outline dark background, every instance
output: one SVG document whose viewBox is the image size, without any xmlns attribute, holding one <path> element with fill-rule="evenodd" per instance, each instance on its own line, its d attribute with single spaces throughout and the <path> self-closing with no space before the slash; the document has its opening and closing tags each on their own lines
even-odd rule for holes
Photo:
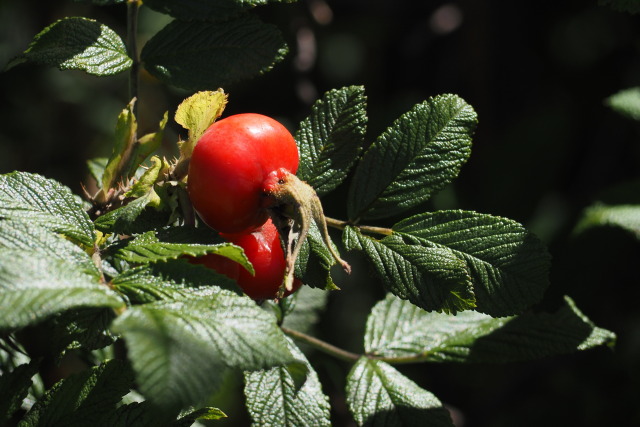
<svg viewBox="0 0 640 427">
<path fill-rule="evenodd" d="M 554 2 L 359 0 L 312 0 L 260 8 L 259 15 L 280 27 L 292 50 L 286 60 L 265 76 L 224 89 L 231 94 L 226 114 L 253 111 L 274 116 L 292 128 L 309 113 L 310 104 L 325 91 L 348 85 L 365 85 L 368 98 L 369 143 L 402 113 L 428 97 L 443 93 L 457 93 L 475 108 L 480 118 L 471 157 L 455 182 L 423 209 L 461 208 L 512 218 L 526 225 L 548 244 L 553 257 L 551 285 L 539 309 L 554 310 L 567 293 L 596 324 L 618 333 L 618 346 L 532 362 L 506 365 L 406 365 L 399 369 L 452 407 L 459 426 L 610 426 L 640 425 L 639 388 L 640 325 L 638 264 L 640 244 L 632 236 L 615 229 L 600 229 L 576 237 L 571 232 L 584 208 L 597 200 L 621 203 L 639 203 L 639 191 L 609 192 L 610 188 L 639 178 L 638 124 L 609 111 L 602 100 L 619 90 L 640 84 L 640 18 L 599 6 L 595 0 Z M 0 73 L 0 174 L 20 169 L 55 178 L 79 192 L 81 182 L 88 182 L 85 159 L 108 155 L 117 114 L 128 101 L 126 74 L 100 79 L 79 72 L 25 65 Z M 125 9 L 123 5 L 100 8 L 66 1 L 0 0 L 0 64 L 4 64 L 25 49 L 33 36 L 55 20 L 67 16 L 89 16 L 111 26 L 124 36 Z M 383 292 L 360 258 L 351 257 L 356 273 L 351 279 L 335 274 L 344 291 L 332 296 L 319 332 L 323 338 L 349 350 L 361 351 L 361 338 L 367 313 Z M 191 93 L 166 87 L 143 74 L 139 108 L 140 130 L 152 131 L 166 109 L 172 116 L 179 102 Z M 317 354 L 312 358 L 333 401 L 335 425 L 350 425 L 351 421 L 340 402 L 347 365 Z M 143 9 L 140 19 L 141 45 L 168 21 L 166 17 Z M 344 186 L 323 201 L 329 215 L 344 219 Z M 170 155 L 180 130 L 174 122 L 166 136 L 165 154 Z"/>
</svg>

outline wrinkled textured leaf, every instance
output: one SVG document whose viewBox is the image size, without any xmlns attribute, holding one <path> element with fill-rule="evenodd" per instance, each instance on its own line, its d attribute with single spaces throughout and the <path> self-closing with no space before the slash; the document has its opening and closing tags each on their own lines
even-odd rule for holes
<svg viewBox="0 0 640 427">
<path fill-rule="evenodd" d="M 40 253 L 0 249 L 0 310 L 3 314 L 0 318 L 0 330 L 18 328 L 36 323 L 51 315 L 71 308 L 86 307 L 123 307 L 123 301 L 105 285 L 99 283 L 99 277 L 89 274 L 70 261 L 45 257 Z"/>
<path fill-rule="evenodd" d="M 454 427 L 448 411 L 434 395 L 418 386 L 385 362 L 361 358 L 354 366 L 348 375 L 346 389 L 349 409 L 358 425 L 387 427 L 394 426 L 413 426 Z"/>
<path fill-rule="evenodd" d="M 216 89 L 269 71 L 275 63 L 279 62 L 287 52 L 287 48 L 278 29 L 274 26 L 262 23 L 258 18 L 250 15 L 243 15 L 235 19 L 219 23 L 173 21 L 146 43 L 141 53 L 141 57 L 147 70 L 153 75 L 168 84 L 186 89 L 199 90 Z"/>
<path fill-rule="evenodd" d="M 337 262 L 325 244 L 321 234 L 315 222 L 312 222 L 307 238 L 302 247 L 300 254 L 296 260 L 295 276 L 300 278 L 309 287 L 330 290 L 340 289 L 335 285 L 331 276 L 331 268 Z M 337 253 L 338 249 L 334 246 L 334 249 Z"/>
<path fill-rule="evenodd" d="M 610 5 L 614 10 L 632 13 L 633 14 L 640 13 L 640 3 L 636 0 L 599 0 L 599 5 Z"/>
<path fill-rule="evenodd" d="M 178 107 L 175 114 L 175 121 L 190 132 L 187 140 L 180 145 L 181 158 L 190 158 L 194 148 L 197 142 L 206 130 L 217 118 L 221 116 L 227 102 L 227 96 L 221 88 L 216 91 L 201 91 L 184 100 Z"/>
<path fill-rule="evenodd" d="M 511 220 L 473 212 L 456 210 L 457 211 L 443 211 L 418 215 L 404 220 L 394 225 L 393 230 L 409 243 L 440 248 L 446 248 L 466 262 L 472 278 L 474 294 L 476 298 L 477 310 L 495 316 L 505 316 L 519 313 L 540 300 L 549 283 L 550 257 L 544 244 L 518 223 Z"/>
<path fill-rule="evenodd" d="M 195 257 L 213 253 L 226 257 L 240 264 L 253 274 L 253 267 L 240 247 L 229 243 L 214 243 L 223 241 L 218 237 L 208 239 L 209 244 L 199 243 L 208 240 L 204 236 L 210 235 L 206 230 L 183 227 L 172 227 L 159 231 L 151 231 L 138 236 L 128 242 L 116 252 L 116 256 L 128 262 L 135 263 L 149 263 L 179 258 L 187 255 Z"/>
<path fill-rule="evenodd" d="M 54 353 L 58 352 L 61 356 L 66 350 L 82 348 L 86 350 L 100 349 L 112 344 L 116 339 L 108 330 L 112 321 L 115 317 L 113 310 L 108 308 L 79 308 L 81 309 L 71 310 L 54 317 L 47 325 L 52 328 L 49 335 L 50 347 Z"/>
<path fill-rule="evenodd" d="M 44 396 L 35 404 L 21 423 L 20 427 L 53 426 L 80 427 L 94 424 L 99 420 L 114 411 L 121 398 L 132 388 L 133 376 L 131 370 L 122 361 L 112 360 L 100 365 L 71 376 L 59 382 L 46 392 Z"/>
<path fill-rule="evenodd" d="M 640 205 L 620 205 L 610 206 L 599 204 L 590 207 L 586 209 L 581 219 L 576 227 L 576 232 L 579 233 L 593 227 L 606 226 L 617 227 L 632 233 L 636 238 L 640 238 Z"/>
<path fill-rule="evenodd" d="M 390 217 L 422 203 L 454 179 L 469 156 L 471 147 L 471 136 L 477 123 L 476 113 L 466 102 L 457 96 L 448 94 L 435 97 L 417 105 L 398 119 L 368 148 L 356 169 L 348 196 L 348 216 L 352 220 Z"/>
<path fill-rule="evenodd" d="M 345 247 L 350 250 L 358 249 L 363 251 L 375 267 L 386 289 L 397 296 L 429 311 L 433 310 L 453 313 L 475 307 L 474 297 L 468 272 L 465 263 L 454 255 L 452 251 L 444 247 L 429 247 L 405 244 L 395 236 L 389 236 L 379 240 L 363 235 L 353 227 L 346 227 L 344 237 Z"/>
<path fill-rule="evenodd" d="M 81 70 L 93 75 L 102 76 L 117 74 L 130 68 L 133 61 L 128 55 L 123 41 L 112 29 L 94 20 L 80 17 L 68 17 L 57 21 L 46 28 L 36 36 L 19 60 L 25 60 L 39 64 L 55 66 L 62 70 L 72 69 Z"/>
<path fill-rule="evenodd" d="M 127 234 L 135 234 L 162 227 L 166 225 L 169 219 L 170 213 L 166 211 L 156 209 L 155 207 L 149 206 L 154 200 L 157 195 L 151 192 L 146 195 L 134 200 L 126 205 L 98 217 L 95 222 L 95 227 L 99 230 L 106 233 Z"/>
<path fill-rule="evenodd" d="M 535 359 L 582 350 L 613 343 L 616 335 L 611 332 L 597 327 L 579 311 L 571 299 L 565 298 L 565 305 L 555 313 L 528 313 L 520 316 L 497 318 L 471 311 L 460 313 L 455 316 L 436 313 L 428 313 L 415 306 L 388 294 L 386 298 L 375 306 L 368 320 L 365 335 L 365 351 L 370 355 L 394 359 L 396 363 L 427 361 L 438 362 L 468 362 L 501 363 Z"/>
<path fill-rule="evenodd" d="M 28 391 L 32 384 L 32 377 L 38 373 L 38 365 L 34 362 L 27 364 L 23 364 L 17 367 L 10 372 L 4 372 L 0 377 L 0 424 L 2 425 L 9 420 L 14 413 L 20 409 L 23 401 L 27 397 Z"/>
<path fill-rule="evenodd" d="M 289 349 L 294 356 L 306 364 L 309 374 L 301 388 L 297 387 L 290 373 L 283 367 L 276 367 L 269 370 L 264 370 L 245 373 L 245 393 L 247 407 L 255 425 L 260 426 L 272 425 L 277 426 L 290 426 L 294 427 L 306 425 L 321 426 L 331 426 L 329 399 L 322 391 L 322 387 L 317 375 L 302 353 L 291 340 L 287 338 Z"/>
<path fill-rule="evenodd" d="M 91 248 L 95 237 L 93 225 L 80 204 L 68 188 L 53 180 L 45 178 L 39 175 L 22 172 L 15 172 L 0 176 L 0 217 L 43 227 L 63 234 Z"/>
<path fill-rule="evenodd" d="M 177 2 L 170 0 L 145 0 L 144 4 L 155 10 L 183 20 L 194 20 L 217 21 L 225 20 L 253 7 L 270 3 L 286 3 L 295 2 L 295 0 L 220 0 L 213 2 L 209 0 L 184 0 Z"/>
<path fill-rule="evenodd" d="M 89 274 L 94 275 L 98 275 L 98 270 L 88 254 L 79 246 L 60 235 L 37 225 L 31 224 L 27 222 L 11 220 L 0 220 L 0 248 L 19 250 L 38 253 L 45 257 L 70 261 Z"/>
<path fill-rule="evenodd" d="M 214 286 L 233 291 L 241 296 L 241 292 L 236 283 L 231 279 L 203 266 L 191 264 L 185 260 L 173 260 L 169 261 L 151 264 L 127 270 L 112 280 L 112 286 L 119 292 L 127 296 L 131 302 L 139 304 L 163 300 L 181 299 L 190 295 L 189 289 L 198 288 L 208 286 Z"/>
<path fill-rule="evenodd" d="M 275 323 L 275 318 L 261 309 L 249 297 L 241 297 L 227 291 L 213 291 L 209 294 L 173 302 L 160 302 L 132 307 L 114 322 L 114 330 L 123 336 L 127 344 L 129 355 L 137 375 L 137 382 L 146 397 L 164 409 L 202 404 L 219 386 L 226 369 L 258 370 L 283 365 L 289 365 L 304 377 L 304 372 L 299 368 L 305 366 L 290 353 L 284 336 Z"/>
<path fill-rule="evenodd" d="M 360 153 L 364 144 L 367 123 L 365 94 L 363 86 L 353 86 L 327 92 L 323 97 L 314 104 L 311 115 L 302 122 L 295 136 L 300 152 L 300 163 L 297 175 L 303 180 L 307 181 L 317 192 L 321 196 L 333 190 L 345 179 Z"/>
</svg>

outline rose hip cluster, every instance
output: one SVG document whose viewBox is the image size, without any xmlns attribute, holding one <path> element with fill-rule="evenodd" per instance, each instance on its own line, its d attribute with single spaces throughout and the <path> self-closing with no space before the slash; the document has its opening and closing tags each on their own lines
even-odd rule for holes
<svg viewBox="0 0 640 427">
<path fill-rule="evenodd" d="M 188 177 L 188 191 L 191 202 L 202 220 L 209 226 L 217 230 L 224 239 L 243 248 L 247 257 L 254 267 L 255 275 L 251 274 L 237 263 L 219 255 L 210 254 L 191 261 L 213 269 L 235 280 L 245 293 L 253 299 L 272 299 L 294 293 L 301 285 L 300 280 L 292 277 L 287 286 L 283 285 L 287 269 L 287 261 L 281 244 L 278 230 L 271 219 L 269 211 L 276 203 L 268 194 L 266 183 L 273 185 L 274 176 L 293 175 L 297 172 L 299 157 L 296 142 L 288 130 L 280 123 L 263 115 L 248 113 L 230 116 L 212 124 L 197 142 L 190 161 Z"/>
</svg>

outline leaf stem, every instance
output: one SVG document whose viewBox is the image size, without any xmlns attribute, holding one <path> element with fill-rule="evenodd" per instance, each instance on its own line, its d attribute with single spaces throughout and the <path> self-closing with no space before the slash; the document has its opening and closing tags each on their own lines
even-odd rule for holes
<svg viewBox="0 0 640 427">
<path fill-rule="evenodd" d="M 342 360 L 350 362 L 354 362 L 360 359 L 361 355 L 344 350 L 333 345 L 302 332 L 286 328 L 281 326 L 283 332 L 296 340 L 304 342 L 321 351 Z"/>
<path fill-rule="evenodd" d="M 129 77 L 129 91 L 130 99 L 138 98 L 139 70 L 140 62 L 138 54 L 137 41 L 138 12 L 141 2 L 140 0 L 128 0 L 127 5 L 127 45 L 128 53 L 132 61 Z M 134 103 L 134 116 L 137 112 L 137 108 Z"/>
<path fill-rule="evenodd" d="M 349 222 L 327 217 L 326 217 L 326 225 L 342 230 L 346 227 L 349 226 L 357 227 L 361 231 L 365 233 L 374 234 L 378 234 L 387 236 L 393 234 L 393 230 L 389 228 L 361 225 L 356 225 Z"/>
</svg>

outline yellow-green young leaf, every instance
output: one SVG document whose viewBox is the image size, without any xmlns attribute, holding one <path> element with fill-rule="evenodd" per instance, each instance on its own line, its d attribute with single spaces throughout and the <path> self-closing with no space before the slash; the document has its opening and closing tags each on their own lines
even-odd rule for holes
<svg viewBox="0 0 640 427">
<path fill-rule="evenodd" d="M 188 136 L 188 140 L 180 146 L 181 158 L 190 158 L 195 145 L 207 128 L 222 114 L 227 102 L 227 96 L 221 88 L 216 91 L 201 91 L 184 100 L 178 107 L 175 116 L 175 121 L 189 131 Z"/>
<path fill-rule="evenodd" d="M 117 121 L 113 149 L 102 178 L 102 190 L 105 195 L 112 188 L 119 182 L 130 169 L 132 160 L 134 159 L 134 152 L 136 143 L 137 125 L 137 121 L 133 112 L 134 98 L 120 114 Z"/>
<path fill-rule="evenodd" d="M 385 358 L 389 361 L 404 362 L 461 362 L 504 363 L 537 359 L 555 355 L 571 353 L 604 345 L 611 345 L 615 340 L 615 334 L 607 330 L 597 327 L 581 313 L 570 298 L 565 297 L 565 304 L 555 313 L 529 313 L 518 316 L 495 318 L 478 312 L 468 311 L 453 316 L 439 313 L 429 313 L 390 294 L 376 305 L 367 321 L 364 343 L 367 354 Z"/>
<path fill-rule="evenodd" d="M 125 195 L 127 197 L 136 197 L 134 198 L 142 197 L 152 192 L 153 192 L 153 187 L 165 165 L 162 159 L 156 156 L 151 158 L 151 165 L 140 178 Z M 156 194 L 155 197 L 147 203 L 152 206 L 158 206 L 160 200 Z"/>
<path fill-rule="evenodd" d="M 449 413 L 435 395 L 423 389 L 385 362 L 362 357 L 353 367 L 347 378 L 346 390 L 348 407 L 358 426 L 385 427 L 391 426 L 420 427 L 428 426 L 433 427 L 454 427 Z"/>
<path fill-rule="evenodd" d="M 153 133 L 147 134 L 138 139 L 138 146 L 136 152 L 136 158 L 132 163 L 129 173 L 131 176 L 135 171 L 147 158 L 151 154 L 160 147 L 164 134 L 164 130 L 168 121 L 168 112 L 165 112 L 163 118 L 160 122 L 158 131 Z"/>
</svg>

